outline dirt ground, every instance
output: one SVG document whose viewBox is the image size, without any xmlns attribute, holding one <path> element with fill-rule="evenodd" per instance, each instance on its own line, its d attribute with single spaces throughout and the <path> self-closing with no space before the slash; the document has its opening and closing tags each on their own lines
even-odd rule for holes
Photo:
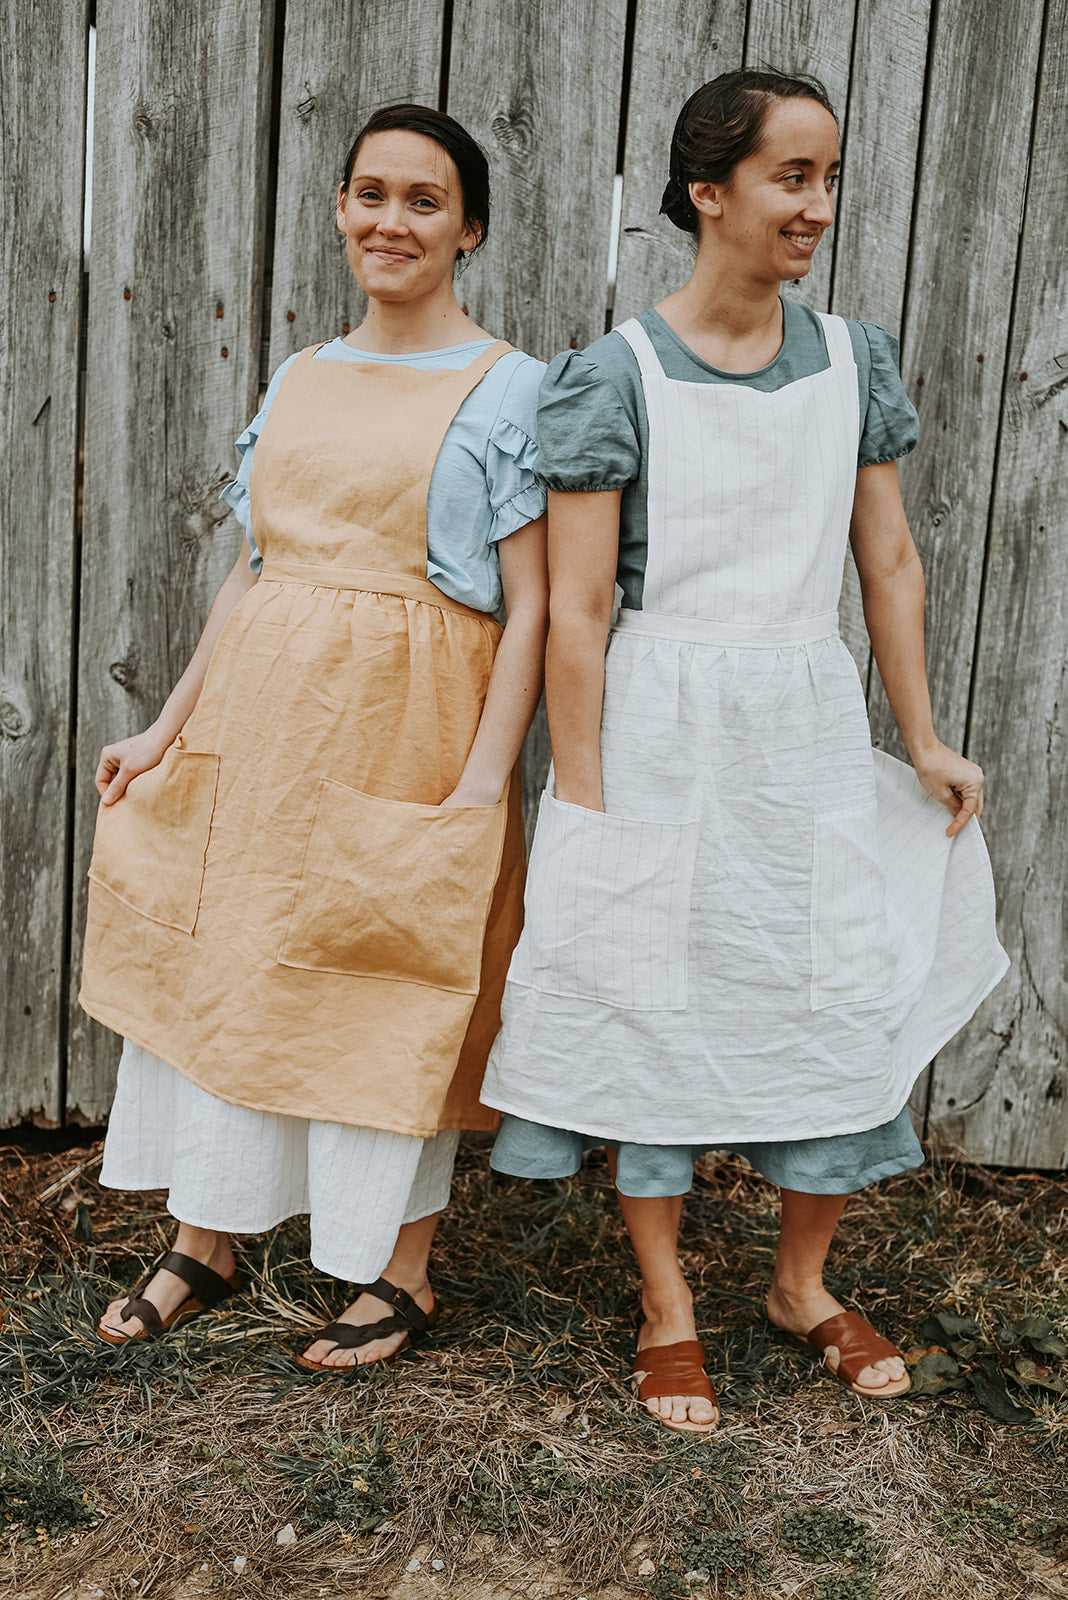
<svg viewBox="0 0 1068 1600">
<path fill-rule="evenodd" d="M 639 1415 L 624 1382 L 636 1327 L 637 1283 L 602 1160 L 572 1182 L 540 1186 L 492 1178 L 477 1140 L 462 1150 L 452 1205 L 440 1233 L 434 1281 L 446 1314 L 433 1336 L 394 1365 L 335 1379 L 302 1372 L 290 1358 L 308 1331 L 340 1309 L 345 1291 L 309 1267 L 301 1221 L 241 1244 L 248 1292 L 157 1342 L 112 1350 L 91 1335 L 97 1310 L 169 1236 L 163 1195 L 119 1195 L 98 1187 L 99 1141 L 73 1147 L 40 1137 L 0 1147 L 0 1266 L 5 1320 L 0 1332 L 0 1592 L 30 1600 L 194 1600 L 219 1595 L 281 1600 L 353 1595 L 365 1600 L 622 1600 L 738 1595 L 744 1600 L 1068 1599 L 1068 1183 L 1060 1176 L 967 1170 L 945 1155 L 852 1201 L 828 1273 L 833 1292 L 867 1314 L 906 1348 L 915 1387 L 902 1402 L 869 1404 L 828 1380 L 805 1348 L 774 1334 L 761 1315 L 778 1225 L 775 1192 L 734 1157 L 706 1160 L 686 1208 L 682 1247 L 724 1416 L 712 1440 L 673 1436 Z"/>
</svg>

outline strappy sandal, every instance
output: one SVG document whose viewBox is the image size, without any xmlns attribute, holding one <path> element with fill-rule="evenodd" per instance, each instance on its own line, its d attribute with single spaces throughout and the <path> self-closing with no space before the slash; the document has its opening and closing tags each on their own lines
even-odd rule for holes
<svg viewBox="0 0 1068 1600">
<path fill-rule="evenodd" d="M 243 1286 L 243 1281 L 236 1270 L 230 1278 L 224 1278 L 205 1265 L 180 1252 L 170 1251 L 160 1254 L 133 1288 L 119 1315 L 124 1322 L 136 1317 L 143 1325 L 141 1331 L 121 1334 L 98 1321 L 96 1332 L 101 1339 L 112 1345 L 123 1345 L 131 1341 L 159 1337 L 162 1333 L 201 1312 L 212 1308 Z M 161 1268 L 170 1271 L 189 1286 L 191 1293 L 166 1317 L 162 1317 L 156 1306 L 142 1296 L 152 1279 Z"/>
<path fill-rule="evenodd" d="M 436 1301 L 429 1313 L 425 1312 L 407 1291 L 380 1278 L 373 1283 L 353 1285 L 360 1294 L 368 1294 L 393 1306 L 395 1314 L 374 1323 L 359 1325 L 336 1320 L 319 1329 L 311 1343 L 315 1343 L 325 1338 L 332 1340 L 334 1348 L 357 1348 L 399 1332 L 405 1335 L 396 1351 L 383 1360 L 389 1362 L 394 1361 L 404 1348 L 412 1344 L 436 1324 L 439 1314 L 439 1307 Z M 337 1374 L 352 1371 L 352 1367 L 332 1365 L 310 1360 L 302 1353 L 294 1357 L 298 1365 L 309 1370 Z"/>
<path fill-rule="evenodd" d="M 704 1366 L 705 1355 L 701 1344 L 695 1340 L 639 1349 L 631 1366 L 631 1377 L 637 1384 L 637 1397 L 639 1402 L 671 1396 L 682 1395 L 708 1399 L 715 1405 L 717 1400 Z M 712 1422 L 700 1423 L 689 1421 L 674 1422 L 647 1410 L 646 1415 L 672 1431 L 705 1434 L 713 1432 L 718 1426 L 718 1415 Z"/>
<path fill-rule="evenodd" d="M 805 1341 L 821 1355 L 832 1345 L 839 1351 L 839 1364 L 834 1370 L 824 1361 L 825 1370 L 855 1394 L 871 1399 L 882 1399 L 903 1395 L 911 1386 L 911 1379 L 907 1373 L 900 1380 L 890 1380 L 881 1387 L 867 1387 L 856 1382 L 860 1372 L 879 1361 L 892 1357 L 902 1358 L 902 1353 L 890 1341 L 879 1335 L 869 1322 L 855 1311 L 844 1311 L 824 1320 L 805 1335 Z"/>
</svg>

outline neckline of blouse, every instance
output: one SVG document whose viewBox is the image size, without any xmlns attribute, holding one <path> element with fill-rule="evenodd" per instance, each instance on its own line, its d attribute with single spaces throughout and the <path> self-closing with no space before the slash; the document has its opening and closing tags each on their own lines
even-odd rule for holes
<svg viewBox="0 0 1068 1600">
<path fill-rule="evenodd" d="M 734 372 L 717 368 L 705 361 L 677 334 L 654 307 L 647 307 L 647 313 L 656 318 L 659 328 L 663 329 L 671 340 L 688 358 L 697 367 L 727 381 L 745 381 L 770 373 L 785 356 L 788 342 L 788 322 L 792 320 L 794 303 L 786 301 L 780 294 L 779 299 L 783 309 L 783 332 L 780 347 L 771 361 L 761 368 L 743 372 Z"/>
<path fill-rule="evenodd" d="M 491 338 L 470 341 L 447 347 L 439 347 L 432 350 L 407 352 L 392 354 L 359 350 L 346 343 L 343 336 L 338 336 L 322 348 L 327 349 L 337 347 L 350 357 L 358 361 L 375 361 L 398 364 L 404 364 L 434 356 L 451 355 L 468 350 L 475 351 L 482 350 L 497 342 Z"/>
</svg>

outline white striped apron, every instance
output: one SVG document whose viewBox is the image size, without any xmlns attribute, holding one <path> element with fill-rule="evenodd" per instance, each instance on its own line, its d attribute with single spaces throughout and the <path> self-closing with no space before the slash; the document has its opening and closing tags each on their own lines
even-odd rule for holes
<svg viewBox="0 0 1068 1600">
<path fill-rule="evenodd" d="M 859 434 L 857 376 L 847 324 L 822 316 L 830 366 L 769 394 L 740 385 L 688 383 L 667 378 L 640 323 L 622 325 L 640 368 L 649 424 L 648 553 L 641 610 L 621 610 L 609 636 L 602 729 L 603 815 L 543 795 L 528 873 L 525 927 L 511 967 L 482 1099 L 504 1112 L 612 1140 L 680 1144 L 799 1139 L 863 1131 L 891 1120 L 902 1109 L 916 1076 L 1001 977 L 1008 963 L 995 935 L 993 890 L 985 845 L 974 821 L 949 842 L 946 810 L 923 791 L 912 769 L 872 749 L 862 686 L 838 631 L 837 610 L 855 484 Z"/>
</svg>

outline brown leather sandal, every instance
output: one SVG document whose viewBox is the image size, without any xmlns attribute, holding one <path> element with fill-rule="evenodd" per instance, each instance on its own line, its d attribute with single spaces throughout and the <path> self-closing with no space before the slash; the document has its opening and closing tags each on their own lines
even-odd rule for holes
<svg viewBox="0 0 1068 1600">
<path fill-rule="evenodd" d="M 333 1348 L 357 1348 L 402 1331 L 405 1336 L 395 1352 L 383 1360 L 390 1363 L 406 1348 L 435 1325 L 439 1316 L 439 1307 L 436 1301 L 429 1313 L 425 1312 L 407 1291 L 380 1278 L 373 1283 L 353 1285 L 360 1294 L 369 1294 L 395 1307 L 395 1314 L 372 1324 L 361 1325 L 335 1321 L 320 1328 L 310 1343 L 326 1338 L 333 1340 Z M 337 1366 L 309 1360 L 304 1354 L 297 1354 L 294 1359 L 302 1367 L 313 1371 L 339 1374 L 354 1370 L 349 1366 Z M 368 1364 L 357 1362 L 352 1366 Z"/>
<path fill-rule="evenodd" d="M 704 1398 L 717 1405 L 716 1397 L 704 1367 L 705 1354 L 700 1343 L 694 1340 L 677 1342 L 666 1346 L 651 1346 L 638 1350 L 631 1368 L 632 1381 L 637 1382 L 637 1397 L 639 1402 L 675 1395 L 683 1395 Z M 719 1417 L 708 1423 L 699 1423 L 688 1420 L 679 1422 L 671 1421 L 646 1410 L 646 1415 L 672 1431 L 705 1434 L 713 1432 L 718 1426 Z"/>
<path fill-rule="evenodd" d="M 216 1305 L 243 1286 L 243 1281 L 237 1271 L 229 1278 L 224 1278 L 205 1265 L 180 1252 L 170 1251 L 161 1254 L 132 1288 L 129 1299 L 120 1311 L 120 1318 L 125 1322 L 137 1317 L 143 1324 L 141 1331 L 121 1334 L 99 1322 L 95 1332 L 104 1341 L 113 1345 L 123 1345 L 131 1341 L 158 1337 L 167 1330 Z M 141 1296 L 160 1269 L 168 1270 L 188 1284 L 192 1292 L 165 1319 L 154 1304 Z"/>
<path fill-rule="evenodd" d="M 833 1371 L 824 1360 L 825 1370 L 854 1393 L 870 1399 L 891 1398 L 905 1393 L 911 1386 L 911 1379 L 907 1373 L 899 1380 L 891 1380 L 881 1387 L 873 1388 L 861 1385 L 856 1381 L 860 1372 L 880 1360 L 895 1356 L 901 1358 L 902 1354 L 891 1342 L 879 1335 L 869 1322 L 855 1311 L 843 1311 L 825 1320 L 812 1329 L 807 1336 L 807 1343 L 822 1355 L 828 1347 L 836 1347 L 839 1353 L 839 1364 Z"/>
</svg>

